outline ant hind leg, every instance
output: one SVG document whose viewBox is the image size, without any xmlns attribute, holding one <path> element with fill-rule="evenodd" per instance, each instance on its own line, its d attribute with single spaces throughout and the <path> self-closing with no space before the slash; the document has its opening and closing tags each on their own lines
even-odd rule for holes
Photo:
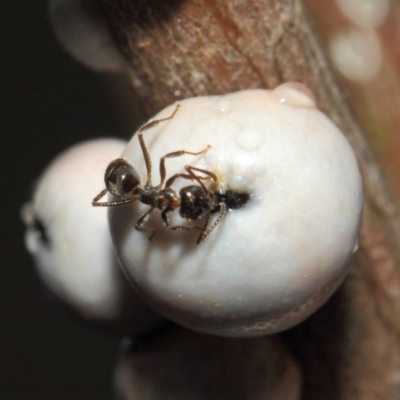
<svg viewBox="0 0 400 400">
<path fill-rule="evenodd" d="M 178 104 L 175 109 L 173 113 L 168 117 L 155 120 L 149 122 L 142 126 L 139 130 L 138 135 L 139 141 L 145 161 L 147 173 L 147 178 L 146 185 L 151 185 L 152 171 L 152 165 L 150 155 L 147 147 L 144 141 L 143 136 L 143 131 L 151 128 L 157 125 L 161 122 L 172 119 L 178 111 L 180 104 Z"/>
<path fill-rule="evenodd" d="M 226 215 L 226 207 L 225 203 L 220 203 L 220 211 L 218 217 L 210 227 L 208 227 L 210 219 L 209 215 L 202 231 L 197 240 L 196 244 L 199 245 L 205 240 L 208 236 L 216 227 Z"/>
</svg>

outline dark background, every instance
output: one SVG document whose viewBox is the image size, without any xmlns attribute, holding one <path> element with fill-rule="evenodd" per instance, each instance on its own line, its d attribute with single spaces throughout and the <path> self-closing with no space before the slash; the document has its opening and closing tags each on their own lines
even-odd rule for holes
<svg viewBox="0 0 400 400">
<path fill-rule="evenodd" d="M 66 54 L 54 38 L 47 17 L 47 5 L 44 1 L 4 1 L 2 5 L 0 27 L 1 60 L 0 64 L 1 202 L 1 226 L 0 331 L 0 398 L 9 400 L 34 399 L 68 400 L 91 399 L 113 399 L 112 375 L 119 339 L 90 329 L 72 318 L 48 299 L 36 275 L 32 261 L 25 249 L 23 239 L 24 227 L 19 217 L 20 206 L 30 198 L 31 185 L 54 156 L 76 142 L 93 137 L 106 136 L 121 136 L 127 138 L 129 129 L 122 116 L 117 111 L 117 106 L 107 89 L 109 80 L 82 67 Z"/>
</svg>

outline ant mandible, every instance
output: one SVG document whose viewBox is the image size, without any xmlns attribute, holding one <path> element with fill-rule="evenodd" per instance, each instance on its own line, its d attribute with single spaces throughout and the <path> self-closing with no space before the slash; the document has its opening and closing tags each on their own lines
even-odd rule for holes
<svg viewBox="0 0 400 400">
<path fill-rule="evenodd" d="M 165 159 L 176 157 L 186 154 L 197 156 L 206 153 L 211 147 L 210 145 L 198 152 L 191 152 L 184 150 L 175 151 L 167 154 L 160 159 L 160 182 L 156 187 L 152 183 L 152 165 L 150 155 L 143 138 L 143 132 L 157 125 L 161 122 L 172 119 L 180 107 L 179 103 L 172 114 L 168 117 L 151 121 L 141 127 L 138 133 L 139 141 L 144 158 L 147 172 L 147 181 L 142 187 L 139 174 L 125 159 L 119 158 L 111 162 L 106 170 L 104 178 L 106 188 L 99 193 L 92 201 L 92 206 L 115 206 L 124 205 L 137 200 L 150 206 L 149 210 L 139 218 L 135 225 L 136 230 L 144 232 L 150 232 L 149 241 L 155 236 L 155 230 L 145 226 L 154 209 L 160 209 L 163 223 L 169 230 L 186 230 L 197 229 L 202 230 L 197 240 L 197 244 L 203 242 L 225 216 L 227 207 L 226 202 L 227 196 L 210 191 L 204 184 L 202 180 L 210 180 L 217 181 L 217 176 L 209 171 L 192 166 L 185 165 L 186 173 L 176 173 L 165 182 L 166 176 Z M 190 226 L 186 225 L 171 226 L 171 225 L 167 214 L 179 208 L 180 217 L 192 220 L 206 217 L 206 221 L 203 227 L 195 225 Z M 187 186 L 181 189 L 178 196 L 171 187 L 174 181 L 179 178 L 197 181 L 200 186 L 194 185 Z M 102 202 L 98 201 L 108 192 L 117 197 L 118 201 Z M 219 210 L 219 215 L 210 227 L 211 214 Z M 195 173 L 205 174 L 201 177 Z"/>
</svg>

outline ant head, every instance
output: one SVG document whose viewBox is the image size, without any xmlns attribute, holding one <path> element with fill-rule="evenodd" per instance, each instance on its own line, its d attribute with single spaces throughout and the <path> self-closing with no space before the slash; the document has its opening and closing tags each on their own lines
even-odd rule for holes
<svg viewBox="0 0 400 400">
<path fill-rule="evenodd" d="M 191 220 L 195 220 L 204 216 L 211 212 L 213 205 L 212 199 L 206 194 L 202 187 L 194 185 L 188 186 L 181 189 L 180 192 L 181 203 L 180 212 L 181 217 L 186 218 Z"/>
<path fill-rule="evenodd" d="M 118 158 L 110 163 L 107 168 L 105 174 L 104 178 L 106 187 L 109 192 L 115 196 L 121 198 L 128 198 L 136 194 L 140 184 L 140 179 L 139 175 L 135 169 L 125 160 L 121 158 Z"/>
</svg>

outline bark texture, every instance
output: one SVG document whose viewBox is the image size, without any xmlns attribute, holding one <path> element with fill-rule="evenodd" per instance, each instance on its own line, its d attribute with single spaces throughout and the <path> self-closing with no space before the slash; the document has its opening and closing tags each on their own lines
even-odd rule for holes
<svg viewBox="0 0 400 400">
<path fill-rule="evenodd" d="M 350 275 L 338 293 L 318 312 L 306 322 L 283 335 L 300 362 L 304 379 L 303 400 L 366 400 L 371 399 L 394 400 L 400 397 L 400 300 L 399 248 L 400 230 L 398 210 L 390 195 L 363 134 L 353 117 L 346 99 L 334 79 L 313 31 L 312 26 L 304 5 L 300 0 L 108 0 L 97 0 L 102 8 L 116 42 L 131 65 L 132 86 L 141 99 L 145 111 L 150 115 L 176 100 L 197 95 L 219 94 L 254 87 L 273 88 L 284 81 L 299 81 L 310 87 L 316 96 L 318 106 L 341 128 L 355 149 L 365 184 L 365 205 L 359 250 L 355 257 Z"/>
</svg>

